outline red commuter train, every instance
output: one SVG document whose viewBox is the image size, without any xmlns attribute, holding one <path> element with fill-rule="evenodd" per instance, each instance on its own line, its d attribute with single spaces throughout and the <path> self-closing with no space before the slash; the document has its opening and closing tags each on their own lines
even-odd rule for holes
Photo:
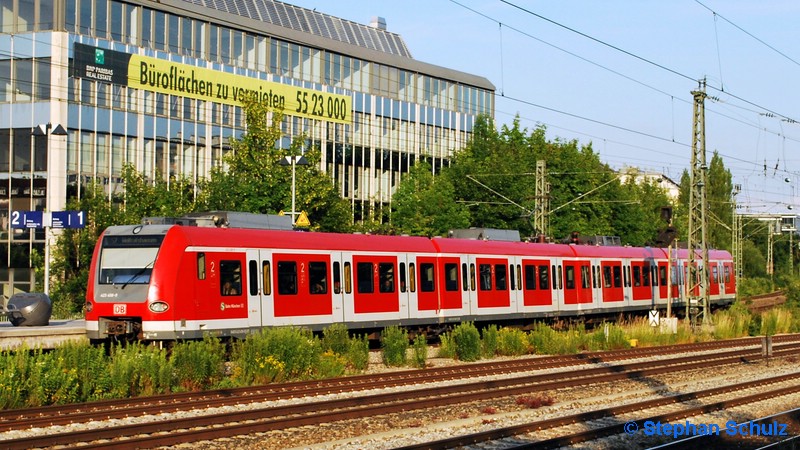
<svg viewBox="0 0 800 450">
<path fill-rule="evenodd" d="M 674 251 L 671 271 L 665 248 L 575 245 L 460 239 L 325 233 L 170 225 L 133 225 L 108 227 L 95 249 L 89 276 L 86 309 L 86 333 L 91 340 L 130 339 L 150 341 L 200 338 L 205 334 L 240 337 L 264 327 L 292 325 L 320 330 L 333 323 L 345 323 L 349 329 L 379 329 L 389 325 L 437 328 L 462 321 L 518 323 L 544 317 L 589 315 L 665 308 L 671 284 L 671 298 L 680 299 L 685 288 L 687 250 Z M 713 304 L 732 303 L 736 290 L 733 262 L 728 251 L 709 251 L 710 298 Z"/>
</svg>

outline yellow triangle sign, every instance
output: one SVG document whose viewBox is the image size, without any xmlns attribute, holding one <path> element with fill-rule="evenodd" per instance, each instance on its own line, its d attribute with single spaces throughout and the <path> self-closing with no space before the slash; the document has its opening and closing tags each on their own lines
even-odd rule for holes
<svg viewBox="0 0 800 450">
<path fill-rule="evenodd" d="M 310 226 L 310 222 L 307 215 L 305 211 L 301 212 L 295 223 L 296 226 L 302 227 L 306 227 Z"/>
<path fill-rule="evenodd" d="M 283 210 L 281 210 L 278 212 L 278 216 L 284 216 L 285 214 Z"/>
</svg>

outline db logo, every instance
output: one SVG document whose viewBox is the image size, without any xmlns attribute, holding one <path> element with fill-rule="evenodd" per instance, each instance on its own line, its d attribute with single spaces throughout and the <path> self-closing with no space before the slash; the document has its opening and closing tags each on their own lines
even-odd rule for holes
<svg viewBox="0 0 800 450">
<path fill-rule="evenodd" d="M 127 310 L 127 305 L 125 304 L 114 304 L 113 307 L 113 314 L 116 315 L 125 315 Z"/>
</svg>

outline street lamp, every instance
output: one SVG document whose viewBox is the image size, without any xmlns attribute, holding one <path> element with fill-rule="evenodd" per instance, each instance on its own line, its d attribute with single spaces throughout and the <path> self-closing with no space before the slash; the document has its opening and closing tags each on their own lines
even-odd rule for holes
<svg viewBox="0 0 800 450">
<path fill-rule="evenodd" d="M 62 125 L 58 124 L 54 126 L 49 122 L 46 124 L 41 124 L 33 128 L 32 133 L 33 136 L 46 138 L 47 160 L 50 161 L 50 149 L 49 136 L 67 136 L 68 134 Z M 50 269 L 50 251 L 51 227 L 45 225 L 45 244 L 44 267 L 44 293 L 49 295 Z M 50 174 L 51 164 L 48 163 L 47 168 L 48 173 L 45 179 L 46 185 L 45 194 L 46 192 L 45 208 L 48 213 L 52 212 L 52 207 L 51 203 L 53 194 L 50 189 Z"/>
<path fill-rule="evenodd" d="M 297 165 L 309 165 L 309 161 L 302 156 L 291 155 L 285 157 L 279 161 L 279 165 L 286 166 L 291 165 L 292 174 L 291 189 L 291 212 L 292 224 L 294 227 L 296 213 L 295 209 L 296 191 L 296 176 L 295 169 Z"/>
</svg>

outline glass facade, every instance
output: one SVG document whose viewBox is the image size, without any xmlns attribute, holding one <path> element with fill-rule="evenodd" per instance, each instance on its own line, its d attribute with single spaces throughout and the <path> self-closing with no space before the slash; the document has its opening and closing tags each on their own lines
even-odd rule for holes
<svg viewBox="0 0 800 450">
<path fill-rule="evenodd" d="M 0 243 L 6 256 L 0 263 L 0 283 L 15 285 L 17 276 L 7 269 L 26 269 L 30 266 L 30 249 L 42 249 L 43 233 L 8 228 L 10 210 L 63 209 L 67 195 L 80 195 L 82 186 L 94 180 L 104 185 L 108 194 L 121 191 L 120 178 L 123 165 L 130 162 L 151 179 L 183 174 L 194 180 L 206 176 L 230 149 L 230 140 L 241 136 L 245 128 L 241 107 L 131 87 L 97 79 L 72 76 L 75 43 L 273 82 L 352 98 L 352 122 L 342 123 L 288 115 L 284 116 L 282 145 L 288 145 L 292 136 L 304 135 L 324 152 L 321 167 L 334 181 L 342 196 L 350 200 L 355 220 L 369 218 L 389 203 L 396 186 L 414 162 L 425 158 L 435 167 L 447 164 L 452 151 L 465 145 L 477 114 L 494 115 L 494 89 L 489 82 L 467 74 L 447 78 L 410 59 L 404 67 L 382 63 L 357 51 L 344 52 L 340 46 L 318 47 L 255 31 L 262 28 L 245 22 L 240 26 L 215 20 L 215 10 L 187 2 L 184 12 L 110 0 L 0 0 L 0 223 Z M 399 55 L 406 51 L 398 35 L 269 0 L 263 0 L 258 7 L 270 10 L 283 8 L 311 23 L 304 32 L 319 35 L 328 22 L 342 24 L 349 34 L 331 39 L 352 40 L 368 49 L 385 48 Z M 45 123 L 60 124 L 69 131 L 66 137 L 31 135 L 32 127 Z M 46 180 L 64 178 L 66 186 L 59 188 Z M 31 283 L 32 273 L 16 270 L 16 274 L 25 274 L 23 283 Z"/>
</svg>

